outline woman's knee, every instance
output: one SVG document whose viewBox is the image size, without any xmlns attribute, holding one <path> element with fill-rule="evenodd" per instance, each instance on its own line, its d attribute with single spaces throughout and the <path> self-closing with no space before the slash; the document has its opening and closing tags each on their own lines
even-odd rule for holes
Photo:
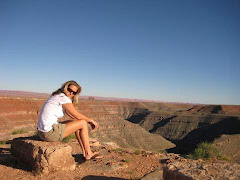
<svg viewBox="0 0 240 180">
<path fill-rule="evenodd" d="M 83 128 L 89 127 L 88 126 L 88 122 L 85 120 L 80 120 L 80 123 Z"/>
</svg>

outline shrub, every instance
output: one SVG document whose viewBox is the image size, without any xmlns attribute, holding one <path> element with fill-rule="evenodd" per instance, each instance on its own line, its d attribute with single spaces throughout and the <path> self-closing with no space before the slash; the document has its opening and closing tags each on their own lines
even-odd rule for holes
<svg viewBox="0 0 240 180">
<path fill-rule="evenodd" d="M 74 133 L 64 138 L 62 141 L 63 142 L 67 143 L 72 140 L 75 140 L 76 138 L 75 134 Z"/>
<path fill-rule="evenodd" d="M 128 159 L 124 159 L 124 162 L 129 163 L 130 163 L 130 160 Z"/>
<path fill-rule="evenodd" d="M 8 142 L 5 140 L 4 140 L 0 141 L 1 146 L 2 145 L 4 145 Z"/>
<path fill-rule="evenodd" d="M 231 159 L 227 156 L 221 153 L 220 149 L 216 146 L 208 142 L 201 142 L 194 151 L 193 153 L 188 156 L 189 158 L 194 159 L 208 159 L 215 158 L 217 159 L 230 161 Z"/>
<path fill-rule="evenodd" d="M 120 148 L 116 148 L 112 150 L 115 152 L 121 152 L 123 150 Z"/>
<path fill-rule="evenodd" d="M 142 154 L 141 153 L 141 150 L 137 150 L 139 149 L 135 150 L 135 154 L 138 155 Z"/>
<path fill-rule="evenodd" d="M 194 156 L 198 159 L 209 159 L 217 156 L 218 153 L 219 155 L 219 153 L 218 149 L 214 146 L 207 142 L 203 142 L 201 143 L 200 143 L 194 151 Z"/>
<path fill-rule="evenodd" d="M 227 161 L 230 161 L 228 162 L 232 161 L 232 158 L 224 154 L 220 154 L 220 155 L 219 159 Z"/>
<path fill-rule="evenodd" d="M 12 132 L 13 136 L 15 134 L 23 134 L 28 132 L 28 130 L 23 128 L 19 129 L 17 129 Z"/>
</svg>

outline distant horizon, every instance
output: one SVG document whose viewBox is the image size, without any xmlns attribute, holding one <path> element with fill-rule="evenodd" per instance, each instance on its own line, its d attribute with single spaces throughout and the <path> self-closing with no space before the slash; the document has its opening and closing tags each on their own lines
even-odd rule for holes
<svg viewBox="0 0 240 180">
<path fill-rule="evenodd" d="M 240 104 L 208 104 L 196 103 L 182 102 L 164 101 L 159 100 L 143 99 L 134 98 L 118 97 L 105 96 L 91 95 L 81 95 L 80 93 L 79 98 L 80 99 L 82 98 L 80 97 L 87 98 L 91 97 L 98 98 L 94 100 L 107 100 L 112 101 L 117 100 L 129 102 L 150 102 L 161 103 L 178 104 L 184 104 L 201 105 L 218 105 L 235 106 L 240 106 Z M 4 97 L 2 96 L 1 95 L 2 91 L 10 92 L 31 93 L 42 95 L 51 95 L 51 93 L 41 92 L 24 91 L 18 90 L 14 90 L 0 89 L 0 97 Z M 5 96 L 8 97 L 9 95 Z M 49 97 L 44 97 L 47 98 Z M 13 97 L 15 97 L 14 95 Z M 19 97 L 21 97 L 20 95 Z"/>
<path fill-rule="evenodd" d="M 4 89 L 37 92 L 51 92 L 58 88 L 65 82 L 69 80 L 76 80 L 83 88 L 82 95 L 108 97 L 139 99 L 150 99 L 155 101 L 196 103 L 203 104 L 240 104 L 240 35 L 240 1 L 230 0 L 204 0 L 200 1 L 182 0 L 163 1 L 159 0 L 123 0 L 119 1 L 105 0 L 95 0 L 89 1 L 79 0 L 68 1 L 48 0 L 34 1 L 5 0 L 0 2 L 0 21 L 1 25 L 0 32 L 0 89 Z"/>
</svg>

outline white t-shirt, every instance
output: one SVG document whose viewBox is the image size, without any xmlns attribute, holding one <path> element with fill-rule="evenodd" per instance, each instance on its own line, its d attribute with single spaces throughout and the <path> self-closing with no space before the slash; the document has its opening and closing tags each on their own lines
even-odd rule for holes
<svg viewBox="0 0 240 180">
<path fill-rule="evenodd" d="M 53 125 L 58 123 L 58 119 L 62 117 L 63 117 L 64 113 L 63 112 L 62 104 L 71 103 L 72 103 L 71 99 L 67 97 L 64 93 L 61 93 L 50 97 L 43 106 L 38 119 L 38 130 L 44 132 L 49 132 L 52 128 Z"/>
</svg>

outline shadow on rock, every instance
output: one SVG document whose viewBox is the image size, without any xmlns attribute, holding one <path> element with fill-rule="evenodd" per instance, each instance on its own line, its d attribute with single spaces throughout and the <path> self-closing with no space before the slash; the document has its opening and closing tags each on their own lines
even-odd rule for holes
<svg viewBox="0 0 240 180">
<path fill-rule="evenodd" d="M 168 152 L 177 153 L 189 153 L 193 151 L 197 146 L 199 143 L 207 141 L 207 142 L 211 142 L 218 138 L 223 134 L 232 135 L 236 134 L 240 134 L 240 119 L 237 117 L 226 117 L 221 121 L 214 124 L 204 126 L 194 130 L 187 134 L 183 139 L 179 140 L 172 140 L 172 142 L 176 144 L 176 147 L 168 150 Z"/>
<path fill-rule="evenodd" d="M 31 172 L 31 169 L 23 164 L 23 163 L 17 161 L 11 154 L 10 148 L 0 148 L 0 164 L 2 165 L 16 169 L 18 169 Z"/>
<path fill-rule="evenodd" d="M 154 133 L 159 127 L 163 127 L 164 126 L 168 123 L 173 119 L 177 117 L 175 114 L 174 116 L 164 119 L 159 122 L 158 122 L 155 124 L 154 125 L 153 129 L 149 130 L 150 133 Z"/>
<path fill-rule="evenodd" d="M 32 172 L 32 169 L 24 163 L 20 161 L 19 161 L 14 157 L 11 155 L 11 149 L 9 148 L 0 148 L 0 164 L 2 165 L 16 169 L 24 170 L 25 171 Z M 27 139 L 41 141 L 39 137 L 35 135 L 34 136 L 26 137 L 20 137 L 15 139 Z M 8 140 L 6 144 L 12 144 L 12 141 L 14 140 Z"/>
<path fill-rule="evenodd" d="M 146 118 L 151 112 L 147 110 L 142 110 L 144 111 L 138 114 L 135 114 L 130 117 L 127 119 L 125 120 L 129 120 L 128 121 L 133 123 L 138 124 Z"/>
<path fill-rule="evenodd" d="M 83 180 L 125 180 L 127 179 L 112 177 L 98 176 L 89 175 L 91 176 L 86 176 L 81 179 Z"/>
<path fill-rule="evenodd" d="M 34 136 L 22 137 L 17 138 L 15 139 L 29 140 L 42 141 L 39 137 L 38 135 L 32 135 Z"/>
</svg>

